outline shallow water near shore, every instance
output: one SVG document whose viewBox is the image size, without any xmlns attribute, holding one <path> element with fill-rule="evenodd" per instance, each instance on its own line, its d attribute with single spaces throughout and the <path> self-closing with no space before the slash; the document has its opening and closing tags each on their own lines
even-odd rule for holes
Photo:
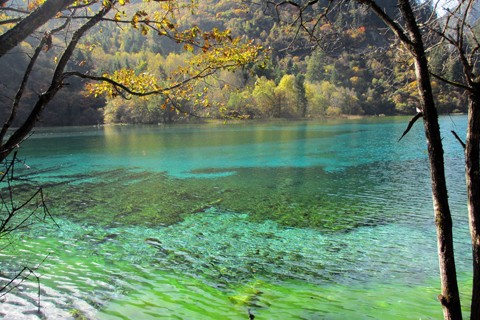
<svg viewBox="0 0 480 320">
<path fill-rule="evenodd" d="M 12 242 L 0 255 L 4 279 L 23 266 L 40 266 L 34 271 L 40 280 L 40 314 L 38 310 L 38 284 L 33 276 L 3 300 L 0 312 L 5 319 L 67 318 L 114 319 L 248 319 L 249 312 L 259 319 L 436 319 L 443 316 L 437 298 L 439 292 L 438 269 L 426 150 L 422 128 L 418 125 L 402 142 L 397 142 L 407 123 L 407 117 L 323 122 L 281 122 L 256 124 L 198 125 L 40 129 L 22 148 L 21 156 L 31 169 L 19 168 L 17 174 L 22 177 L 20 197 L 26 186 L 44 185 L 50 210 L 57 223 L 39 224 L 4 241 Z M 448 131 L 464 132 L 466 116 L 442 117 L 448 181 L 454 217 L 458 269 L 462 293 L 467 297 L 470 285 L 470 260 L 464 186 L 462 149 Z M 468 309 L 466 297 L 462 304 Z"/>
</svg>

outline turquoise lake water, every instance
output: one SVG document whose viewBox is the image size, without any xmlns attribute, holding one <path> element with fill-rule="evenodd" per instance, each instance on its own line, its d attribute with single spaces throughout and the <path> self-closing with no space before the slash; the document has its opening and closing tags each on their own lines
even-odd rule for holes
<svg viewBox="0 0 480 320">
<path fill-rule="evenodd" d="M 0 314 L 5 319 L 60 319 L 85 317 L 90 319 L 248 319 L 249 313 L 257 319 L 438 319 L 443 316 L 437 298 L 439 293 L 438 266 L 425 138 L 420 123 L 401 141 L 397 142 L 410 119 L 400 117 L 351 120 L 157 126 L 127 126 L 39 129 L 23 144 L 19 154 L 28 166 L 17 166 L 19 197 L 25 197 L 33 187 L 43 185 L 50 211 L 56 223 L 39 224 L 2 241 L 8 245 L 0 255 L 3 280 L 24 266 L 38 266 L 36 273 L 40 278 L 41 314 L 37 313 L 38 287 L 34 278 L 25 282 L 15 291 L 2 299 Z M 441 117 L 449 193 L 454 218 L 456 254 L 463 304 L 467 310 L 471 270 L 462 148 L 449 131 L 465 136 L 466 116 Z"/>
</svg>

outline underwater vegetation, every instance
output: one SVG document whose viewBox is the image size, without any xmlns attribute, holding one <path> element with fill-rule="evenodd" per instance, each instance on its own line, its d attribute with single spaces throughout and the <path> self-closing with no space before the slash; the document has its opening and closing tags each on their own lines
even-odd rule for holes
<svg viewBox="0 0 480 320">
<path fill-rule="evenodd" d="M 423 199 L 416 196 L 412 189 L 409 204 L 402 203 L 403 198 L 395 200 L 391 195 L 396 192 L 396 188 L 402 188 L 400 179 L 381 177 L 380 181 L 370 178 L 358 181 L 358 175 L 366 177 L 378 174 L 378 166 L 369 166 L 365 165 L 346 169 L 339 172 L 327 172 L 319 167 L 297 168 L 288 167 L 272 168 L 236 168 L 232 170 L 234 174 L 216 175 L 212 178 L 176 178 L 163 173 L 122 169 L 78 175 L 50 177 L 46 185 L 48 201 L 55 215 L 82 222 L 111 227 L 124 225 L 167 226 L 180 222 L 191 214 L 198 214 L 212 208 L 227 212 L 246 213 L 251 221 L 259 222 L 272 220 L 285 227 L 303 227 L 314 228 L 324 232 L 346 232 L 361 226 L 385 224 L 390 222 L 409 219 L 411 214 L 416 214 L 415 206 L 428 204 L 428 198 Z M 197 170 L 195 174 L 212 174 L 221 173 L 221 169 Z M 30 190 L 25 186 L 20 186 L 21 190 Z M 402 210 L 401 214 L 396 216 L 398 210 Z M 413 170 L 411 175 L 419 173 Z"/>
</svg>

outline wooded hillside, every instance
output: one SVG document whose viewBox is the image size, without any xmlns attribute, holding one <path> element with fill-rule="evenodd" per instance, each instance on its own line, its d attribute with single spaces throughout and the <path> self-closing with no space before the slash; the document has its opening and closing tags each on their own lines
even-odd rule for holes
<svg viewBox="0 0 480 320">
<path fill-rule="evenodd" d="M 40 125 L 85 125 L 108 123 L 154 123 L 178 121 L 193 116 L 222 118 L 321 117 L 347 115 L 414 114 L 417 98 L 415 78 L 411 58 L 389 42 L 389 35 L 379 20 L 366 10 L 346 4 L 335 8 L 335 20 L 317 27 L 319 32 L 314 40 L 285 22 L 296 15 L 293 7 L 279 17 L 272 8 L 225 0 L 199 2 L 195 13 L 177 17 L 177 22 L 184 29 L 197 25 L 203 30 L 210 30 L 214 28 L 231 30 L 232 36 L 239 36 L 253 40 L 267 49 L 266 60 L 234 72 L 226 70 L 206 79 L 204 85 L 198 88 L 201 101 L 179 100 L 184 113 L 169 107 L 161 95 L 147 98 L 136 97 L 126 100 L 119 96 L 107 98 L 89 96 L 85 87 L 86 81 L 73 78 L 44 111 Z M 122 68 L 133 69 L 136 74 L 148 73 L 162 79 L 195 54 L 195 49 L 189 50 L 169 39 L 137 28 L 121 28 L 113 22 L 91 32 L 77 51 L 73 63 L 85 73 L 111 73 Z M 0 98 L 0 105 L 7 106 L 9 97 L 13 96 L 28 60 L 26 53 L 32 50 L 27 40 L 22 47 L 0 61 L 0 80 L 4 93 Z M 466 110 L 465 96 L 441 83 L 433 83 L 440 114 Z M 32 88 L 40 88 L 45 74 L 52 70 L 56 59 L 54 52 L 49 52 L 42 56 L 32 77 Z M 458 63 L 431 51 L 430 60 L 439 74 L 460 75 Z M 395 1 L 386 0 L 379 2 L 387 11 L 394 10 Z M 137 10 L 153 3 L 138 3 L 128 9 Z M 0 121 L 5 118 L 9 110 L 3 109 L 0 115 Z M 27 107 L 31 100 L 27 98 L 22 103 Z M 29 94 L 34 99 L 37 93 L 32 90 Z M 426 9 L 425 15 L 432 13 Z"/>
</svg>

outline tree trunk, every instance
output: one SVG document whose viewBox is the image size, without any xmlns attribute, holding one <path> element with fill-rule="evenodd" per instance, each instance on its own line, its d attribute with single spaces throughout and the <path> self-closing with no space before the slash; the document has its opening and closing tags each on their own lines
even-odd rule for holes
<svg viewBox="0 0 480 320">
<path fill-rule="evenodd" d="M 438 121 L 438 116 L 432 98 L 432 103 L 428 102 L 431 99 L 426 99 L 423 109 L 424 128 L 428 146 L 434 212 L 437 235 L 437 244 L 439 260 L 439 264 L 442 292 L 439 298 L 443 308 L 444 319 L 462 319 L 459 293 L 456 275 L 456 269 L 454 255 L 452 221 L 449 205 L 444 168 L 443 149 Z M 421 80 L 424 75 L 419 78 L 419 85 L 420 89 L 423 93 L 428 95 L 428 90 L 424 90 L 423 87 L 427 82 L 430 87 L 430 80 Z M 419 70 L 420 62 L 415 62 L 417 73 L 424 73 Z"/>
<path fill-rule="evenodd" d="M 459 293 L 456 275 L 456 269 L 454 255 L 452 225 L 452 221 L 448 198 L 444 168 L 443 149 L 438 121 L 438 115 L 434 103 L 430 83 L 426 59 L 424 55 L 415 58 L 415 65 L 418 83 L 422 98 L 423 104 L 423 112 L 424 128 L 428 146 L 433 202 L 436 228 L 437 230 L 437 242 L 442 293 L 439 298 L 443 308 L 444 319 L 462 319 Z"/>
<path fill-rule="evenodd" d="M 442 292 L 439 298 L 443 308 L 444 319 L 462 319 L 462 315 L 455 267 L 451 213 L 449 206 L 444 167 L 443 150 L 437 113 L 432 91 L 429 70 L 422 37 L 409 0 L 399 0 L 399 8 L 405 21 L 406 28 L 411 42 L 407 44 L 415 59 L 415 69 L 419 93 L 421 98 L 424 126 L 428 148 L 435 222 L 437 231 L 437 241 Z"/>
<path fill-rule="evenodd" d="M 473 87 L 473 90 L 470 95 L 470 101 L 468 109 L 468 126 L 465 152 L 466 166 L 466 180 L 468 199 L 468 209 L 470 229 L 472 245 L 473 267 L 473 281 L 471 311 L 471 320 L 480 320 L 480 172 L 479 158 L 480 128 L 480 87 L 478 84 Z"/>
</svg>

